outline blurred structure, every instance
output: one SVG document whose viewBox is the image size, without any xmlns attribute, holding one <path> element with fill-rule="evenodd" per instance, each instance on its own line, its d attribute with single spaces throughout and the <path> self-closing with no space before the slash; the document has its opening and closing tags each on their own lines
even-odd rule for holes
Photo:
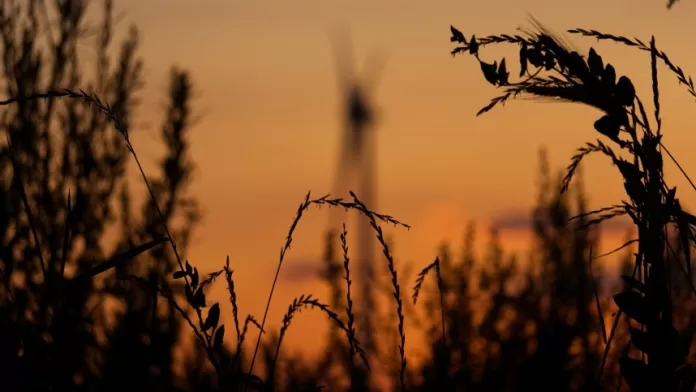
<svg viewBox="0 0 696 392">
<path fill-rule="evenodd" d="M 347 34 L 339 34 L 333 42 L 334 55 L 337 67 L 339 86 L 344 113 L 343 118 L 343 127 L 339 150 L 333 195 L 350 199 L 349 191 L 353 191 L 368 208 L 375 210 L 377 195 L 376 166 L 377 141 L 374 133 L 375 111 L 370 98 L 377 83 L 377 77 L 383 66 L 384 58 L 379 56 L 371 56 L 363 74 L 359 75 L 356 71 L 352 48 Z M 358 334 L 364 347 L 368 353 L 373 353 L 375 348 L 374 329 L 374 322 L 371 318 L 376 306 L 371 284 L 374 280 L 375 251 L 374 253 L 375 237 L 368 220 L 360 215 L 358 225 L 352 231 L 357 239 L 357 247 L 356 258 L 358 275 L 356 280 L 359 290 L 358 307 L 356 311 L 358 318 Z M 337 210 L 330 215 L 330 230 L 336 234 L 344 222 L 343 211 Z"/>
</svg>

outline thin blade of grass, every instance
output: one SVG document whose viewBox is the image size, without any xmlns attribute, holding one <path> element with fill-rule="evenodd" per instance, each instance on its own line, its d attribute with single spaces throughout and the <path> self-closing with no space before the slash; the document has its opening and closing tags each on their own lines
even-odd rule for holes
<svg viewBox="0 0 696 392">
<path fill-rule="evenodd" d="M 83 280 L 92 278 L 99 274 L 104 272 L 116 266 L 117 264 L 131 260 L 139 255 L 148 251 L 156 246 L 168 241 L 170 239 L 166 237 L 161 237 L 163 238 L 156 239 L 132 248 L 124 252 L 117 254 L 110 259 L 101 263 L 87 271 L 72 279 L 72 281 Z"/>
</svg>

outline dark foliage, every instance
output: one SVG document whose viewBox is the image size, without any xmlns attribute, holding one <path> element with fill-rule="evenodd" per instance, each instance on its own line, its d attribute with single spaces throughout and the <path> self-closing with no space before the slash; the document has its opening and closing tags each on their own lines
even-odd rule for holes
<svg viewBox="0 0 696 392">
<path fill-rule="evenodd" d="M 675 312 L 668 256 L 669 241 L 667 230 L 670 225 L 677 226 L 682 246 L 683 272 L 691 283 L 691 246 L 696 240 L 693 233 L 696 218 L 683 210 L 676 194 L 676 187 L 667 186 L 663 174 L 663 151 L 682 169 L 663 144 L 662 124 L 658 78 L 658 60 L 664 63 L 687 88 L 688 92 L 696 98 L 693 81 L 662 52 L 657 49 L 654 36 L 648 46 L 639 40 L 582 29 L 570 29 L 568 33 L 614 41 L 649 52 L 652 86 L 653 120 L 648 117 L 644 104 L 628 76 L 617 77 L 615 69 L 592 48 L 586 57 L 575 51 L 535 21 L 537 30 L 518 35 L 501 35 L 469 40 L 458 30 L 451 26 L 451 41 L 459 45 L 451 54 L 470 53 L 481 65 L 485 79 L 505 92 L 478 113 L 485 113 L 498 104 L 521 95 L 554 99 L 591 106 L 601 112 L 601 116 L 594 124 L 594 129 L 611 142 L 589 143 L 574 156 L 563 182 L 562 191 L 567 188 L 582 158 L 593 152 L 600 152 L 609 157 L 622 176 L 628 200 L 619 205 L 592 212 L 586 216 L 594 216 L 588 223 L 595 223 L 620 215 L 630 216 L 638 231 L 638 249 L 635 255 L 633 273 L 622 277 L 626 288 L 613 298 L 619 309 L 606 346 L 604 358 L 609 350 L 619 318 L 623 313 L 631 322 L 630 343 L 642 356 L 633 358 L 628 351 L 619 361 L 623 379 L 633 391 L 679 390 L 693 390 L 696 385 L 696 370 L 685 362 L 689 354 L 690 336 L 677 330 L 674 323 Z M 504 59 L 497 68 L 481 59 L 481 50 L 484 46 L 497 43 L 511 43 L 520 46 L 520 82 L 510 82 Z M 622 158 L 613 150 L 617 148 L 630 156 L 630 160 Z M 599 368 L 604 370 L 605 358 Z"/>
<path fill-rule="evenodd" d="M 476 59 L 487 82 L 504 91 L 478 114 L 521 94 L 591 105 L 602 113 L 593 126 L 603 139 L 580 148 L 563 176 L 552 177 L 542 154 L 539 196 L 533 215 L 533 241 L 526 261 L 504 251 L 493 228 L 486 256 L 474 253 L 474 224 L 466 231 L 461 254 L 455 256 L 445 243 L 436 258 L 411 279 L 408 268 L 399 263 L 381 225 L 409 227 L 390 216 L 374 212 L 354 194 L 348 199 L 306 197 L 299 206 L 280 254 L 277 278 L 302 215 L 314 205 L 356 210 L 366 218 L 384 254 L 382 273 L 366 284 L 394 306 L 372 315 L 376 355 L 369 357 L 358 338 L 351 257 L 347 243 L 349 230 L 328 234 L 322 278 L 331 291 L 328 305 L 309 294 L 298 296 L 289 306 L 278 332 L 266 332 L 265 314 L 260 324 L 252 314 L 240 319 L 230 258 L 219 270 L 203 274 L 185 258 L 191 234 L 200 218 L 197 201 L 187 193 L 193 173 L 188 137 L 192 123 L 192 83 L 188 72 L 172 68 L 168 104 L 160 135 L 166 151 L 155 174 L 146 175 L 129 137 L 142 81 L 136 28 L 131 29 L 115 62 L 107 56 L 112 34 L 112 1 L 103 1 L 103 19 L 96 29 L 98 60 L 94 70 L 85 70 L 76 47 L 84 38 L 86 1 L 64 0 L 48 3 L 38 0 L 7 0 L 0 3 L 0 33 L 5 100 L 1 102 L 0 126 L 7 142 L 0 146 L 0 200 L 6 212 L 0 216 L 0 368 L 3 391 L 122 391 L 254 391 L 377 390 L 372 375 L 381 371 L 396 391 L 501 391 L 524 390 L 587 391 L 628 388 L 635 391 L 694 390 L 696 375 L 689 364 L 696 325 L 692 263 L 696 218 L 682 209 L 674 189 L 664 184 L 662 152 L 672 157 L 662 143 L 657 63 L 661 60 L 695 98 L 694 82 L 654 44 L 588 30 L 570 30 L 575 34 L 619 42 L 650 54 L 654 116 L 651 120 L 629 77 L 621 76 L 593 48 L 584 57 L 537 24 L 537 32 L 467 39 L 459 30 L 451 27 L 454 54 L 469 53 Z M 608 156 L 624 178 L 627 201 L 601 210 L 587 211 L 581 180 L 569 185 L 579 172 L 581 159 L 594 151 Z M 606 272 L 598 262 L 599 223 L 624 214 L 636 225 L 638 238 L 626 241 L 629 251 L 621 265 L 623 291 L 613 296 L 600 283 Z M 282 344 L 294 318 L 307 308 L 322 312 L 330 321 L 324 353 L 316 360 L 282 352 Z M 520 81 L 513 81 L 507 60 L 485 62 L 481 53 L 487 44 L 511 43 L 519 46 Z M 221 304 L 208 301 L 209 289 L 222 276 L 232 307 L 232 323 L 222 324 Z M 427 339 L 425 359 L 406 358 L 407 320 Z M 135 163 L 147 188 L 146 202 L 137 207 L 126 176 L 129 159 Z M 260 329 L 249 365 L 243 349 L 250 326 Z M 114 250 L 103 244 L 111 228 L 119 234 Z M 187 354 L 182 363 L 176 364 L 174 349 L 183 348 Z M 257 376 L 253 365 L 258 351 L 262 376 Z M 408 282 L 414 282 L 413 293 L 402 293 Z M 55 14 L 61 23 L 49 23 L 48 14 Z"/>
</svg>

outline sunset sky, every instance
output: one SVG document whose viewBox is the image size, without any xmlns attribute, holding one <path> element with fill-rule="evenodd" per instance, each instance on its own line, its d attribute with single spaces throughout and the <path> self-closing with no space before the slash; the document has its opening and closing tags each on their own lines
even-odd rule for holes
<svg viewBox="0 0 696 392">
<path fill-rule="evenodd" d="M 684 0 L 667 12 L 664 0 L 601 0 L 393 1 L 376 1 L 118 0 L 117 9 L 124 13 L 119 32 L 132 23 L 141 28 L 146 84 L 137 121 L 142 125 L 134 138 L 135 149 L 150 162 L 158 157 L 157 138 L 169 68 L 175 64 L 190 70 L 199 96 L 194 104 L 202 117 L 192 134 L 193 156 L 198 168 L 192 190 L 203 205 L 204 216 L 188 258 L 204 272 L 220 267 L 228 254 L 235 269 L 242 313 L 252 312 L 260 321 L 281 246 L 298 205 L 310 189 L 316 197 L 331 192 L 341 129 L 340 98 L 329 33 L 342 26 L 351 34 L 359 68 L 372 50 L 388 55 L 374 98 L 380 109 L 377 127 L 379 199 L 375 209 L 412 225 L 412 231 L 392 230 L 398 260 L 419 268 L 433 260 L 439 242 L 450 239 L 457 245 L 469 219 L 484 225 L 497 221 L 507 245 L 519 246 L 524 235 L 524 221 L 535 200 L 538 148 L 547 145 L 552 169 L 565 168 L 577 146 L 597 138 L 591 124 L 599 117 L 593 110 L 569 104 L 514 101 L 478 119 L 474 114 L 497 93 L 483 78 L 477 63 L 470 56 L 451 58 L 450 23 L 470 37 L 512 32 L 528 23 L 530 14 L 556 32 L 579 27 L 641 38 L 646 43 L 654 33 L 659 47 L 687 72 L 696 72 L 696 53 L 693 42 L 696 1 Z M 328 214 L 324 209 L 310 211 L 298 229 L 269 314 L 271 326 L 277 326 L 293 297 L 307 292 L 325 298 L 325 289 L 317 284 L 311 270 L 318 266 Z M 696 172 L 696 158 L 690 155 L 695 137 L 688 121 L 695 101 L 665 68 L 661 67 L 665 143 L 688 172 Z M 649 54 L 580 37 L 570 37 L 570 41 L 585 54 L 592 45 L 622 74 L 630 75 L 640 94 L 649 95 Z M 587 160 L 583 170 L 592 208 L 620 201 L 623 189 L 611 164 L 598 156 Z M 288 335 L 289 346 L 297 347 L 318 319 L 323 326 L 325 317 L 307 312 L 298 316 Z M 677 185 L 687 205 L 695 205 L 695 194 L 669 164 L 669 181 Z M 502 53 L 516 60 L 517 46 L 483 51 L 484 58 L 498 61 Z M 412 281 L 401 282 L 409 298 Z M 217 298 L 224 301 L 222 287 L 216 288 Z M 623 230 L 616 230 L 612 238 L 623 236 Z"/>
</svg>

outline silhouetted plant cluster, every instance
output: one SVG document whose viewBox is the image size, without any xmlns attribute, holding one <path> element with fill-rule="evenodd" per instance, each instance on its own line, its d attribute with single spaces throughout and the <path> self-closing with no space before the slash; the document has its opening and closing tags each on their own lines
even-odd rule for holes
<svg viewBox="0 0 696 392">
<path fill-rule="evenodd" d="M 663 61 L 695 98 L 693 81 L 671 62 L 665 53 L 658 50 L 653 36 L 648 46 L 639 40 L 579 29 L 568 30 L 572 34 L 613 41 L 649 52 L 652 78 L 653 125 L 630 79 L 624 75 L 618 78 L 613 65 L 604 62 L 593 48 L 586 57 L 573 50 L 537 23 L 537 31 L 529 31 L 522 35 L 502 35 L 467 39 L 460 31 L 452 27 L 451 41 L 460 45 L 451 54 L 469 53 L 478 61 L 487 81 L 504 90 L 504 94 L 493 99 L 479 114 L 485 113 L 498 104 L 521 95 L 549 98 L 589 105 L 604 113 L 594 124 L 594 128 L 617 147 L 630 155 L 631 161 L 619 157 L 611 147 L 599 140 L 580 149 L 573 158 L 563 182 L 564 191 L 583 157 L 594 152 L 600 152 L 609 157 L 622 175 L 628 200 L 622 204 L 587 213 L 593 223 L 621 215 L 629 216 L 638 229 L 638 251 L 635 255 L 633 274 L 623 277 L 626 289 L 613 297 L 619 309 L 604 352 L 609 350 L 621 313 L 630 318 L 637 327 L 631 329 L 631 345 L 643 354 L 641 358 L 625 356 L 620 361 L 622 377 L 633 391 L 692 390 L 696 384 L 696 370 L 686 363 L 690 342 L 685 343 L 673 324 L 672 278 L 667 264 L 668 242 L 666 231 L 669 224 L 678 226 L 683 251 L 685 276 L 691 277 L 691 245 L 695 240 L 693 229 L 696 219 L 682 209 L 674 187 L 668 187 L 663 178 L 663 151 L 674 160 L 662 142 L 662 128 L 657 61 Z M 505 61 L 490 63 L 481 60 L 480 52 L 483 47 L 494 43 L 511 43 L 519 46 L 520 81 L 511 83 Z"/>
<path fill-rule="evenodd" d="M 0 202 L 6 210 L 0 217 L 0 354 L 3 391 L 225 390 L 240 391 L 378 390 L 371 375 L 383 369 L 393 391 L 594 390 L 618 386 L 623 378 L 632 390 L 693 390 L 696 374 L 687 363 L 695 327 L 691 258 L 696 218 L 682 210 L 675 190 L 663 182 L 662 143 L 657 63 L 661 59 L 696 98 L 693 82 L 654 43 L 577 29 L 571 33 L 619 42 L 651 54 L 654 126 L 631 82 L 591 49 L 586 59 L 539 26 L 539 32 L 468 39 L 452 27 L 452 41 L 460 45 L 453 53 L 470 53 L 478 60 L 486 80 L 505 91 L 478 114 L 521 94 L 590 104 L 602 112 L 594 127 L 612 143 L 589 143 L 575 155 L 566 175 L 552 181 L 542 155 L 541 187 L 534 215 L 534 243 L 525 263 L 504 252 L 493 229 L 488 254 L 482 259 L 474 253 L 474 226 L 467 231 L 461 255 L 456 261 L 447 245 L 413 279 L 412 302 L 403 299 L 403 279 L 409 270 L 400 267 L 382 225 L 410 226 L 372 210 L 351 192 L 350 199 L 305 196 L 287 233 L 262 321 L 249 314 L 241 319 L 230 257 L 219 270 L 203 274 L 184 256 L 200 214 L 196 199 L 187 194 L 194 168 L 189 156 L 192 84 L 188 72 L 173 67 L 169 83 L 169 101 L 159 136 L 166 149 L 157 174 L 146 174 L 131 139 L 133 116 L 142 82 L 137 30 L 131 29 L 115 63 L 106 55 L 113 36 L 112 0 L 103 0 L 104 18 L 97 28 L 97 60 L 91 81 L 86 79 L 77 50 L 84 29 L 85 1 L 6 0 L 0 3 L 0 35 L 5 99 L 0 124 L 7 141 L 0 148 Z M 277 280 L 301 217 L 313 206 L 354 210 L 368 221 L 383 252 L 383 274 L 368 283 L 394 303 L 386 315 L 369 315 L 377 321 L 371 335 L 382 337 L 374 365 L 357 337 L 356 316 L 361 310 L 354 305 L 347 228 L 328 235 L 323 278 L 331 290 L 328 305 L 309 294 L 299 295 L 289 306 L 277 333 L 267 331 L 266 322 Z M 637 227 L 637 252 L 623 264 L 624 291 L 608 299 L 595 276 L 604 272 L 593 263 L 599 240 L 598 223 L 621 214 L 630 217 Z M 580 183 L 572 200 L 566 191 L 583 157 L 592 152 L 603 152 L 620 169 L 629 201 L 604 209 L 588 212 Z M 325 351 L 317 360 L 281 355 L 282 344 L 294 317 L 305 308 L 321 311 L 331 322 Z M 506 61 L 487 63 L 480 58 L 481 48 L 494 43 L 519 44 L 520 81 L 512 83 Z M 407 319 L 426 336 L 427 352 L 422 362 L 406 359 Z M 222 277 L 232 308 L 232 326 L 222 324 L 222 306 L 206 298 L 211 286 Z M 146 202 L 136 208 L 126 174 L 128 159 L 133 158 L 147 192 Z M 260 329 L 250 357 L 244 349 L 250 326 Z M 111 250 L 102 242 L 110 228 L 118 228 L 116 246 Z M 178 372 L 174 352 L 178 347 L 186 351 Z M 193 344 L 180 339 L 185 332 L 192 334 Z M 621 158 L 614 149 L 630 154 L 632 161 Z M 340 256 L 335 257 L 335 236 L 340 242 Z M 427 316 L 421 320 L 415 306 L 421 306 Z M 604 325 L 616 307 L 612 327 Z M 264 373 L 254 371 L 258 357 Z M 51 23 L 48 15 L 56 15 L 60 23 Z"/>
</svg>

